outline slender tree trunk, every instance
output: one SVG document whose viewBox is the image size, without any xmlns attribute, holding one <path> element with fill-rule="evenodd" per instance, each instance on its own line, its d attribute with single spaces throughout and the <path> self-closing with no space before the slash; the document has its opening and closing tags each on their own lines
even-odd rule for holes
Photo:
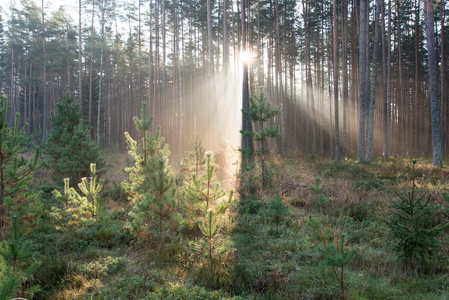
<svg viewBox="0 0 449 300">
<path fill-rule="evenodd" d="M 343 143 L 343 156 L 346 157 L 348 152 L 348 93 L 348 75 L 347 64 L 348 58 L 347 60 L 348 36 L 348 0 L 342 0 L 342 31 L 343 35 L 342 50 L 342 63 L 343 95 L 343 137 L 342 135 Z"/>
<path fill-rule="evenodd" d="M 366 34 L 365 30 L 367 21 L 366 18 L 367 0 L 360 0 L 360 18 L 359 51 L 360 86 L 359 91 L 360 94 L 359 99 L 359 136 L 358 157 L 358 161 L 365 161 L 365 113 L 366 91 L 366 54 L 367 49 L 366 40 Z"/>
<path fill-rule="evenodd" d="M 420 11 L 419 4 L 420 0 L 417 0 L 415 6 L 415 79 L 414 102 L 414 139 L 413 143 L 414 155 L 419 155 L 420 151 L 420 143 L 418 126 L 419 124 L 419 107 L 418 109 L 420 98 L 420 93 L 419 66 L 420 68 L 419 61 L 419 9 Z"/>
<path fill-rule="evenodd" d="M 104 38 L 105 16 L 105 1 L 107 0 L 100 0 L 100 4 L 99 2 L 101 13 L 101 39 L 100 60 L 100 69 L 99 90 L 99 95 L 97 111 L 97 133 L 96 131 L 97 139 L 97 145 L 101 144 L 100 143 L 100 125 L 101 109 L 102 91 L 103 69 L 103 62 Z"/>
<path fill-rule="evenodd" d="M 279 97 L 278 102 L 282 104 L 282 113 L 280 117 L 281 121 L 281 147 L 282 155 L 286 156 L 286 143 L 285 120 L 285 112 L 284 93 L 282 79 L 281 53 L 280 39 L 279 16 L 279 5 L 278 0 L 275 0 L 275 15 L 276 21 L 275 19 L 276 25 L 275 23 L 276 29 L 276 49 L 275 47 L 276 55 L 275 53 L 276 60 L 277 80 L 278 89 L 278 93 Z"/>
<path fill-rule="evenodd" d="M 351 116 L 349 119 L 349 124 L 348 133 L 349 137 L 348 146 L 349 149 L 353 150 L 352 143 L 353 145 L 353 139 L 357 134 L 356 126 L 357 112 L 356 97 L 357 99 L 357 91 L 356 87 L 358 82 L 357 81 L 358 77 L 357 76 L 357 62 L 356 39 L 356 35 L 357 31 L 356 28 L 361 28 L 357 24 L 357 14 L 356 1 L 353 1 L 351 26 L 354 30 L 351 30 L 351 63 L 352 75 L 351 93 L 350 110 Z"/>
<path fill-rule="evenodd" d="M 387 158 L 388 140 L 388 108 L 387 87 L 387 75 L 386 48 L 391 46 L 386 44 L 385 15 L 385 2 L 381 0 L 381 19 L 382 47 L 382 78 L 383 100 L 383 158 Z"/>
<path fill-rule="evenodd" d="M 396 0 L 396 3 L 398 15 L 398 24 L 397 28 L 398 44 L 398 80 L 399 80 L 398 84 L 399 91 L 398 89 L 400 104 L 399 122 L 400 139 L 402 147 L 401 149 L 402 155 L 406 155 L 406 148 L 407 150 L 406 143 L 406 126 L 405 103 L 404 98 L 403 77 L 402 54 L 402 35 L 401 24 L 400 19 L 401 21 L 401 16 L 400 12 L 401 12 L 400 4 L 399 0 Z"/>
<path fill-rule="evenodd" d="M 249 108 L 249 97 L 248 74 L 248 66 L 247 62 L 243 62 L 243 77 L 242 100 L 242 109 L 248 112 Z M 242 41 L 242 52 L 246 52 L 247 48 L 246 41 L 246 28 L 245 23 L 246 19 L 245 8 L 245 0 L 240 0 L 241 4 L 241 19 Z M 242 149 L 247 151 L 248 156 L 252 156 L 254 147 L 253 146 L 253 141 L 251 137 L 242 134 Z M 245 131 L 252 132 L 251 121 L 246 119 L 242 118 L 242 130 Z"/>
<path fill-rule="evenodd" d="M 82 2 L 83 1 L 79 0 L 79 18 L 78 39 L 78 68 L 78 95 L 79 109 L 82 113 L 83 106 L 82 93 L 82 18 L 81 20 L 82 13 Z"/>
<path fill-rule="evenodd" d="M 42 0 L 42 28 L 43 32 L 42 36 L 43 50 L 43 139 L 46 140 L 47 134 L 47 93 L 46 62 L 46 51 L 45 47 L 46 45 L 45 34 L 46 36 L 45 27 L 45 19 L 44 4 L 44 0 Z"/>
<path fill-rule="evenodd" d="M 392 128 L 391 123 L 391 103 L 392 99 L 391 92 L 391 36 L 392 32 L 391 11 L 392 11 L 391 0 L 389 0 L 388 23 L 387 46 L 388 44 L 387 53 L 387 104 L 388 102 L 387 109 L 387 117 L 388 121 L 387 126 L 387 149 L 386 156 L 389 157 L 391 150 L 391 133 L 392 135 L 391 128 Z"/>
<path fill-rule="evenodd" d="M 223 68 L 225 76 L 227 74 L 228 62 L 228 47 L 227 42 L 228 38 L 227 19 L 227 1 L 225 0 L 223 0 Z"/>
<path fill-rule="evenodd" d="M 339 133 L 339 121 L 338 116 L 339 118 L 338 107 L 339 106 L 338 99 L 339 94 L 338 83 L 338 32 L 337 17 L 337 0 L 333 0 L 333 86 L 334 100 L 335 122 L 335 160 L 340 160 Z"/>
<path fill-rule="evenodd" d="M 167 132 L 168 130 L 168 122 L 167 105 L 166 84 L 166 49 L 166 0 L 162 0 L 162 18 L 161 23 L 162 21 L 161 27 L 162 25 L 162 49 L 163 53 L 162 70 L 162 110 L 163 121 L 162 126 Z"/>
<path fill-rule="evenodd" d="M 434 5 L 433 0 L 425 0 L 427 17 L 426 22 L 427 44 L 429 60 L 430 93 L 431 97 L 431 113 L 433 160 L 434 166 L 442 167 L 442 151 L 441 147 L 440 124 L 439 107 L 438 90 L 437 67 L 437 62 L 435 44 L 434 19 Z"/>
<path fill-rule="evenodd" d="M 142 45 L 142 41 L 141 34 L 142 36 L 141 23 L 141 0 L 138 0 L 138 58 L 139 62 L 138 69 L 138 90 L 139 96 L 138 107 L 142 107 L 142 80 L 141 82 L 142 75 L 142 71 L 141 73 L 142 67 L 142 56 L 141 51 Z"/>
<path fill-rule="evenodd" d="M 370 92 L 369 113 L 368 134 L 367 139 L 366 160 L 371 161 L 374 156 L 374 120 L 375 101 L 376 95 L 376 83 L 377 71 L 378 55 L 379 33 L 379 24 L 380 4 L 380 0 L 376 0 L 375 21 L 375 30 L 373 50 L 372 70 L 371 75 L 371 87 Z"/>
<path fill-rule="evenodd" d="M 440 32 L 441 36 L 441 63 L 440 67 L 441 89 L 441 123 L 442 135 L 441 133 L 442 141 L 441 139 L 442 154 L 443 158 L 447 152 L 447 118 L 446 120 L 447 112 L 446 85 L 446 71 L 445 36 L 445 24 L 444 26 L 445 18 L 445 4 L 444 0 L 441 0 L 440 4 L 441 8 L 440 10 L 441 14 L 441 18 L 440 22 L 441 26 Z"/>
<path fill-rule="evenodd" d="M 89 78 L 89 106 L 88 117 L 89 121 L 88 122 L 89 126 L 92 126 L 92 108 L 93 102 L 92 104 L 93 98 L 93 46 L 94 26 L 94 19 L 95 13 L 94 15 L 95 7 L 95 1 L 92 1 L 92 16 L 91 31 L 90 52 L 90 57 Z"/>
</svg>

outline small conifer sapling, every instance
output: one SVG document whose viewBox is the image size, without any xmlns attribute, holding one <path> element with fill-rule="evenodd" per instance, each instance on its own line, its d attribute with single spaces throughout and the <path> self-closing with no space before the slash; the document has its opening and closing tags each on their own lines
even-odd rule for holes
<svg viewBox="0 0 449 300">
<path fill-rule="evenodd" d="M 28 151 L 29 141 L 25 134 L 26 126 L 19 128 L 19 114 L 16 114 L 13 127 L 10 127 L 7 119 L 10 108 L 8 101 L 5 97 L 0 97 L 0 230 L 3 235 L 5 208 L 8 207 L 15 214 L 19 210 L 28 209 L 30 205 L 18 204 L 21 201 L 24 194 L 23 191 L 27 190 L 29 183 L 32 179 L 33 172 L 41 168 L 43 164 L 39 162 L 39 150 L 37 147 L 33 158 L 29 160 L 20 155 Z"/>
<path fill-rule="evenodd" d="M 250 106 L 248 111 L 242 110 L 243 116 L 246 120 L 251 120 L 256 126 L 256 131 L 252 132 L 246 131 L 242 131 L 242 134 L 252 136 L 255 141 L 260 141 L 260 147 L 256 154 L 261 157 L 261 167 L 262 189 L 266 186 L 267 182 L 266 178 L 265 157 L 267 151 L 266 142 L 266 137 L 277 137 L 280 133 L 280 129 L 279 125 L 272 125 L 265 128 L 265 123 L 269 120 L 280 114 L 282 109 L 282 104 L 271 108 L 271 105 L 262 91 L 258 95 L 260 96 L 255 95 L 250 98 Z"/>
<path fill-rule="evenodd" d="M 209 260 L 210 274 L 214 273 L 213 272 L 213 250 L 212 246 L 213 238 L 219 233 L 220 227 L 221 226 L 217 222 L 215 213 L 213 209 L 209 209 L 207 212 L 205 217 L 199 225 L 199 227 L 202 233 L 206 238 L 208 243 L 208 252 Z"/>
<path fill-rule="evenodd" d="M 154 194 L 153 205 L 153 211 L 159 218 L 159 249 L 161 248 L 162 244 L 163 220 L 169 217 L 170 213 L 172 213 L 176 207 L 177 202 L 176 199 L 176 187 L 175 182 L 171 174 L 171 170 L 167 163 L 166 159 L 160 159 L 158 163 L 158 171 L 151 177 L 152 181 Z"/>
<path fill-rule="evenodd" d="M 341 291 L 341 299 L 345 300 L 345 285 L 344 268 L 353 260 L 356 250 L 353 248 L 348 251 L 346 250 L 344 245 L 345 241 L 343 233 L 341 234 L 339 240 L 336 241 L 335 244 L 328 244 L 318 248 L 318 250 L 323 256 L 324 262 L 327 266 L 331 267 L 339 283 Z"/>
<path fill-rule="evenodd" d="M 90 181 L 85 177 L 82 178 L 81 183 L 78 184 L 79 189 L 85 196 L 90 204 L 90 210 L 92 219 L 97 219 L 99 206 L 99 194 L 105 182 L 101 179 L 97 181 L 96 170 L 96 163 L 91 163 L 90 168 L 91 172 Z"/>
</svg>

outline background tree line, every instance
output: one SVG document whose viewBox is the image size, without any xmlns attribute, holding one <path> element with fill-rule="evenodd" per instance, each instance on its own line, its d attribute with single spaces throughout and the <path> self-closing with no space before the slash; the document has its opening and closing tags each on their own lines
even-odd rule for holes
<svg viewBox="0 0 449 300">
<path fill-rule="evenodd" d="M 125 130 L 137 138 L 132 118 L 139 115 L 143 102 L 175 152 L 185 151 L 197 132 L 208 148 L 217 147 L 223 138 L 220 133 L 229 129 L 226 122 L 229 111 L 240 102 L 242 65 L 239 59 L 242 48 L 251 51 L 253 58 L 248 68 L 249 94 L 253 95 L 263 88 L 269 102 L 275 105 L 282 104 L 281 135 L 272 146 L 280 153 L 301 150 L 311 153 L 326 153 L 337 159 L 347 156 L 370 160 L 374 156 L 432 155 L 432 114 L 438 114 L 442 155 L 447 153 L 448 143 L 447 74 L 446 1 L 416 0 L 411 1 L 391 0 L 253 0 L 241 2 L 236 0 L 147 0 L 131 1 L 99 0 L 79 1 L 79 17 L 76 21 L 63 8 L 49 13 L 45 0 L 40 3 L 22 0 L 20 8 L 10 7 L 9 14 L 1 13 L 0 32 L 0 92 L 8 97 L 12 108 L 8 118 L 13 125 L 16 112 L 20 112 L 20 124 L 29 123 L 28 134 L 45 138 L 50 126 L 48 120 L 62 94 L 67 91 L 73 92 L 86 123 L 91 126 L 91 135 L 98 143 L 121 150 L 125 149 Z M 432 109 L 431 103 L 429 49 L 435 50 L 437 95 Z M 434 46 L 427 41 L 429 26 L 434 30 Z M 427 17 L 430 7 L 434 10 L 434 21 Z M 125 24 L 127 31 L 119 30 Z"/>
</svg>

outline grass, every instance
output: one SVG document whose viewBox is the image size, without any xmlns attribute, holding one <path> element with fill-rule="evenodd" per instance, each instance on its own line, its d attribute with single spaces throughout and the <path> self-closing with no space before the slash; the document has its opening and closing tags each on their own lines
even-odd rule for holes
<svg viewBox="0 0 449 300">
<path fill-rule="evenodd" d="M 107 218 L 99 224 L 91 224 L 68 231 L 57 230 L 48 224 L 26 235 L 34 244 L 35 250 L 44 261 L 30 285 L 46 280 L 39 293 L 39 299 L 340 299 L 340 286 L 331 269 L 324 266 L 318 247 L 332 242 L 343 233 L 347 240 L 345 247 L 357 249 L 354 259 L 345 269 L 345 291 L 347 299 L 449 299 L 449 232 L 445 231 L 435 258 L 423 269 L 410 269 L 397 258 L 387 224 L 389 217 L 388 199 L 393 199 L 396 191 L 410 187 L 410 160 L 404 159 L 377 160 L 362 164 L 352 160 L 335 162 L 325 158 L 298 154 L 286 158 L 274 157 L 268 165 L 274 177 L 271 187 L 235 203 L 224 220 L 220 233 L 214 240 L 214 273 L 210 274 L 207 253 L 201 250 L 201 233 L 193 225 L 188 229 L 179 224 L 167 226 L 163 247 L 158 251 L 156 233 L 151 231 L 134 236 L 127 222 L 128 202 L 117 183 L 127 178 L 120 171 L 124 164 L 124 155 L 108 153 L 109 169 L 107 185 L 101 196 Z M 441 223 L 447 222 L 447 215 L 442 212 L 447 205 L 440 194 L 449 186 L 449 170 L 433 168 L 428 161 L 418 160 L 416 185 L 430 191 L 432 195 L 431 205 L 438 205 L 441 214 L 434 217 Z M 328 203 L 323 209 L 317 209 L 313 201 L 314 195 L 308 187 L 314 183 L 316 177 L 320 177 Z M 282 207 L 274 203 L 275 197 L 281 197 Z M 226 178 L 228 186 L 234 185 Z"/>
</svg>

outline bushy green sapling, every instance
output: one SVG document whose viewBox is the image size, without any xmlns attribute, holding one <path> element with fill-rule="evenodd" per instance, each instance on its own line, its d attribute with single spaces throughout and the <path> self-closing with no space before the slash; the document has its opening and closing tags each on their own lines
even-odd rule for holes
<svg viewBox="0 0 449 300">
<path fill-rule="evenodd" d="M 78 185 L 79 189 L 84 196 L 80 195 L 73 187 L 70 187 L 70 178 L 64 178 L 64 189 L 62 193 L 57 190 L 53 190 L 53 195 L 59 201 L 59 206 L 53 208 L 51 214 L 54 217 L 63 223 L 67 226 L 71 224 L 77 223 L 85 221 L 85 215 L 90 214 L 91 219 L 98 220 L 99 206 L 99 194 L 101 191 L 104 183 L 104 179 L 97 179 L 96 164 L 92 163 L 90 166 L 91 174 L 90 179 L 84 177 Z"/>
<path fill-rule="evenodd" d="M 171 173 L 171 169 L 168 165 L 166 159 L 160 159 L 158 162 L 158 169 L 156 173 L 151 176 L 153 186 L 154 196 L 152 205 L 154 214 L 159 217 L 159 249 L 162 245 L 163 220 L 169 217 L 171 213 L 175 210 L 177 204 L 176 193 L 176 186 L 175 181 Z"/>
<path fill-rule="evenodd" d="M 191 141 L 191 145 L 193 146 L 194 150 L 192 151 L 186 152 L 182 160 L 181 165 L 181 171 L 189 176 L 194 173 L 198 177 L 200 173 L 204 168 L 206 161 L 205 149 L 202 145 L 202 141 L 198 139 L 198 135 L 195 136 L 195 141 Z"/>
<path fill-rule="evenodd" d="M 320 178 L 316 176 L 315 181 L 315 185 L 310 185 L 309 187 L 310 189 L 314 194 L 313 200 L 315 204 L 315 207 L 319 208 L 320 212 L 323 212 L 323 208 L 327 207 L 328 201 L 327 197 L 323 194 L 325 187 L 324 185 L 320 185 Z"/>
<path fill-rule="evenodd" d="M 70 185 L 70 178 L 64 178 L 64 188 L 62 193 L 58 190 L 53 190 L 53 197 L 56 199 L 57 203 L 52 209 L 50 215 L 61 223 L 63 223 L 66 227 L 69 226 L 71 220 L 73 220 L 76 214 L 74 213 L 75 209 L 78 209 L 78 205 L 76 205 L 77 200 L 77 196 L 79 196 L 75 190 Z"/>
<path fill-rule="evenodd" d="M 192 176 L 192 182 L 188 185 L 186 189 L 188 197 L 192 200 L 201 204 L 203 214 L 207 213 L 211 205 L 215 203 L 216 200 L 224 196 L 226 194 L 218 182 L 215 182 L 214 177 L 215 166 L 211 160 L 212 154 L 208 153 L 206 156 L 206 173 L 203 175 L 197 177 L 194 173 Z"/>
<path fill-rule="evenodd" d="M 29 150 L 29 139 L 25 136 L 26 125 L 19 129 L 19 114 L 16 114 L 13 127 L 10 126 L 8 120 L 8 113 L 11 107 L 8 104 L 8 100 L 2 96 L 0 98 L 0 231 L 0 235 L 3 235 L 4 218 L 7 207 L 11 213 L 24 213 L 23 210 L 28 210 L 33 209 L 38 202 L 38 199 L 32 199 L 34 195 L 31 193 L 23 193 L 29 188 L 29 184 L 33 177 L 33 172 L 44 166 L 39 160 L 39 149 L 37 148 L 32 159 L 27 160 L 21 155 Z M 30 203 L 24 203 L 24 200 L 29 200 Z"/>
<path fill-rule="evenodd" d="M 280 129 L 279 125 L 272 125 L 264 128 L 265 123 L 269 120 L 280 114 L 282 110 L 282 104 L 271 108 L 271 105 L 262 91 L 260 91 L 259 96 L 255 95 L 250 98 L 250 106 L 248 111 L 242 110 L 243 116 L 245 119 L 250 120 L 256 125 L 255 131 L 251 132 L 242 132 L 242 134 L 251 136 L 256 141 L 260 141 L 260 146 L 256 154 L 261 157 L 261 167 L 262 189 L 263 190 L 267 183 L 265 171 L 265 156 L 268 149 L 266 146 L 266 137 L 277 137 L 280 133 Z"/>
<path fill-rule="evenodd" d="M 89 181 L 86 177 L 82 178 L 81 183 L 78 184 L 79 189 L 85 196 L 90 204 L 90 208 L 89 210 L 93 219 L 97 219 L 98 215 L 99 205 L 99 194 L 101 191 L 104 183 L 105 182 L 101 179 L 97 181 L 96 168 L 96 164 L 92 163 L 90 166 L 91 175 Z"/>
<path fill-rule="evenodd" d="M 78 104 L 73 98 L 72 94 L 64 94 L 62 98 L 56 104 L 56 110 L 50 115 L 51 130 L 48 136 L 45 149 L 49 159 L 49 165 L 52 169 L 52 177 L 56 182 L 61 184 L 64 178 L 70 178 L 71 182 L 74 186 L 80 182 L 81 178 L 90 176 L 90 164 L 95 162 L 97 169 L 97 176 L 100 177 L 105 171 L 105 160 L 101 157 L 99 147 L 91 137 L 89 131 L 89 126 L 84 123 Z"/>
<path fill-rule="evenodd" d="M 291 213 L 287 205 L 284 203 L 279 191 L 278 191 L 275 197 L 269 200 L 267 204 L 267 208 L 263 211 L 263 216 L 266 220 L 270 220 L 275 223 L 278 224 L 284 221 L 286 217 L 290 216 Z"/>
<path fill-rule="evenodd" d="M 412 160 L 412 187 L 410 192 L 405 191 L 401 192 L 397 192 L 397 200 L 390 200 L 389 204 L 391 212 L 391 217 L 388 223 L 391 229 L 393 237 L 397 242 L 395 249 L 403 260 L 411 267 L 415 261 L 422 265 L 426 263 L 426 260 L 432 257 L 435 249 L 439 247 L 438 237 L 442 232 L 444 228 L 448 227 L 449 223 L 443 225 L 439 224 L 435 226 L 431 221 L 434 211 L 433 207 L 429 205 L 430 196 L 426 192 L 417 190 L 415 183 L 415 168 L 416 160 Z"/>
<path fill-rule="evenodd" d="M 341 299 L 345 300 L 345 291 L 344 293 L 345 279 L 344 269 L 353 259 L 356 251 L 353 247 L 349 250 L 346 250 L 344 245 L 345 243 L 345 239 L 343 234 L 340 234 L 340 238 L 333 244 L 327 244 L 319 247 L 318 250 L 323 257 L 323 261 L 326 266 L 331 267 L 340 285 L 341 293 Z"/>
<path fill-rule="evenodd" d="M 12 268 L 12 273 L 7 275 L 6 283 L 0 285 L 1 289 L 7 291 L 13 288 L 17 289 L 17 283 L 26 280 L 34 274 L 39 265 L 39 261 L 33 259 L 32 245 L 29 241 L 22 242 L 20 238 L 19 227 L 19 221 L 17 215 L 12 215 L 12 236 L 10 240 L 5 240 L 0 245 L 0 256 L 2 256 L 6 262 L 10 263 Z M 38 285 L 32 289 L 35 290 L 39 288 Z M 32 262 L 28 264 L 29 260 Z"/>
<path fill-rule="evenodd" d="M 151 176 L 157 172 L 159 159 L 168 159 L 170 152 L 167 144 L 163 147 L 164 138 L 160 134 L 161 132 L 159 126 L 156 130 L 154 134 L 151 133 L 153 118 L 145 115 L 145 104 L 142 109 L 142 115 L 141 120 L 134 116 L 134 122 L 138 130 L 142 132 L 143 136 L 141 143 L 139 143 L 130 136 L 128 132 L 125 132 L 126 141 L 128 146 L 128 152 L 134 161 L 126 167 L 124 171 L 128 174 L 128 180 L 122 182 L 122 186 L 128 195 L 133 205 L 152 189 Z"/>
</svg>

